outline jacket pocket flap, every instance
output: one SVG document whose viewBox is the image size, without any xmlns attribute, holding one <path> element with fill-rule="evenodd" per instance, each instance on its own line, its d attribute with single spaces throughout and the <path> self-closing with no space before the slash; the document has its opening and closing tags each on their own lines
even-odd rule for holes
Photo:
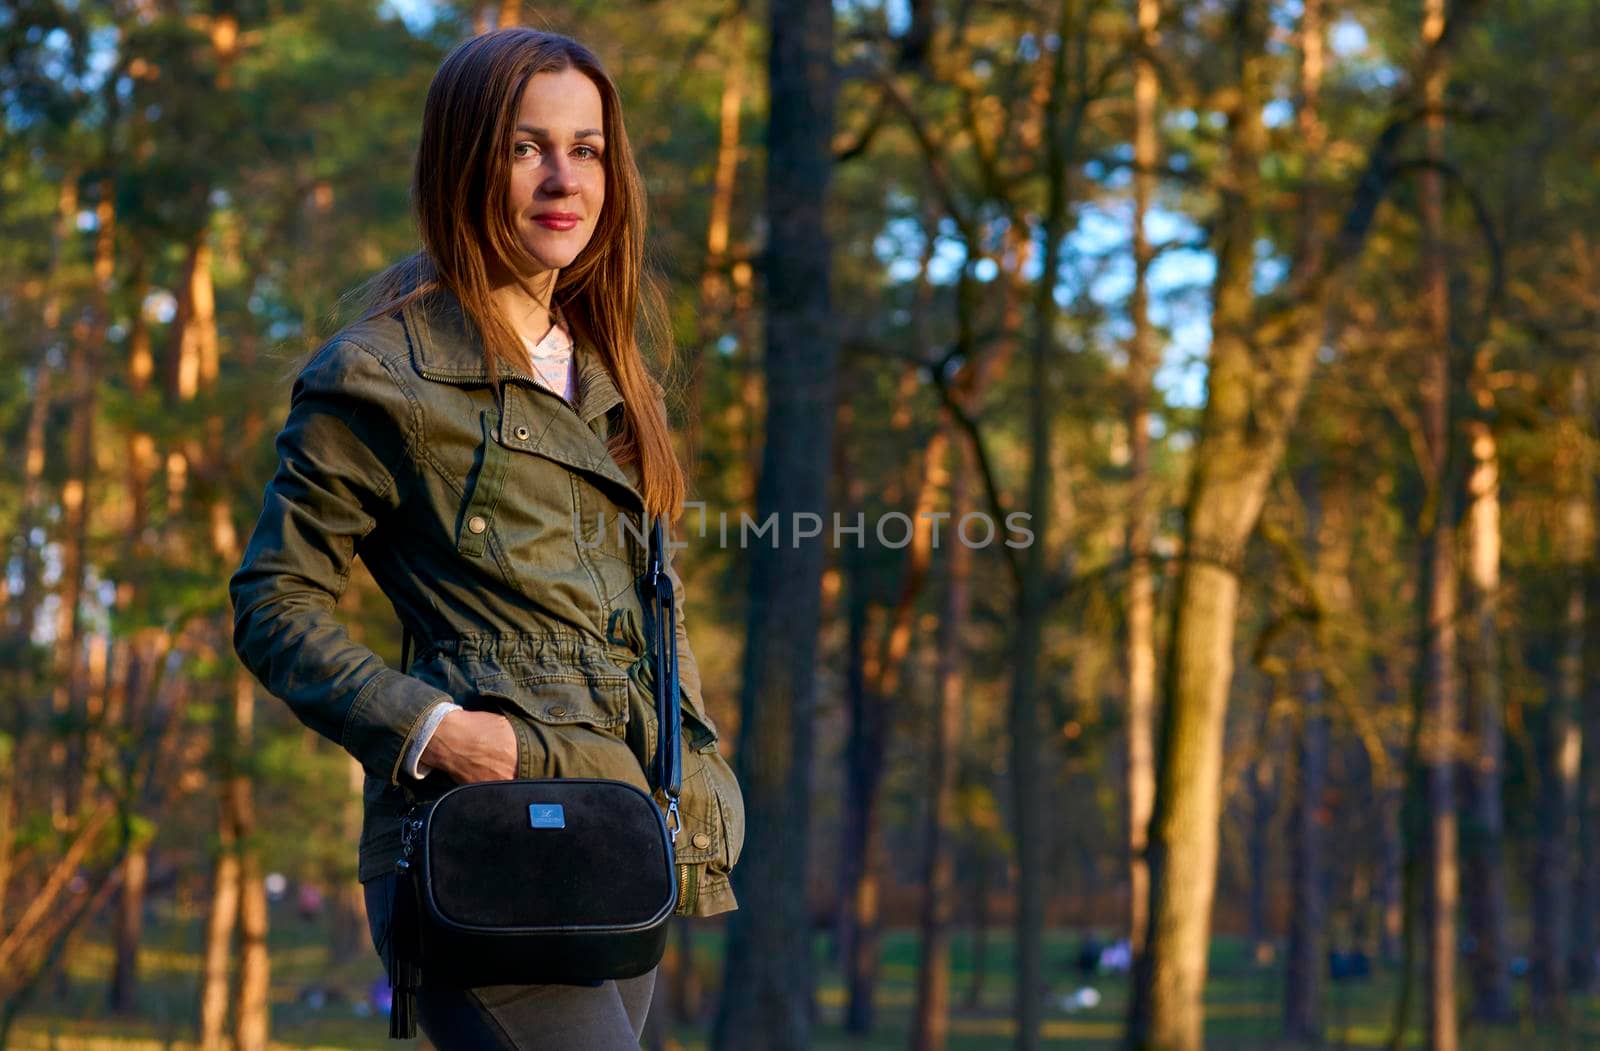
<svg viewBox="0 0 1600 1051">
<path fill-rule="evenodd" d="M 691 760 L 686 760 L 686 770 L 680 798 L 680 818 L 682 823 L 674 848 L 676 862 L 692 865 L 721 860 L 723 856 L 724 828 L 715 788 L 705 778 L 704 766 Z"/>
<path fill-rule="evenodd" d="M 533 720 L 552 725 L 581 724 L 610 729 L 624 724 L 628 717 L 627 680 L 625 676 L 607 676 L 568 671 L 546 671 L 527 675 L 500 674 L 475 683 L 482 696 L 503 699 Z"/>
<path fill-rule="evenodd" d="M 685 752 L 685 766 L 680 808 L 683 825 L 675 845 L 676 858 L 682 864 L 706 864 L 711 872 L 725 877 L 736 863 L 742 850 L 744 835 L 744 817 L 742 793 L 727 761 L 713 751 Z"/>
</svg>

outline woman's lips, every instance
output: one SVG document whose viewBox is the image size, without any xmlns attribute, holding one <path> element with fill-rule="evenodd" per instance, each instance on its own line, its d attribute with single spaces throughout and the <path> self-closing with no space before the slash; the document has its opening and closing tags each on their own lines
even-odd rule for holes
<svg viewBox="0 0 1600 1051">
<path fill-rule="evenodd" d="M 534 216 L 534 221 L 549 229 L 562 231 L 569 230 L 576 226 L 579 221 L 578 217 L 569 214 L 547 213 Z"/>
</svg>

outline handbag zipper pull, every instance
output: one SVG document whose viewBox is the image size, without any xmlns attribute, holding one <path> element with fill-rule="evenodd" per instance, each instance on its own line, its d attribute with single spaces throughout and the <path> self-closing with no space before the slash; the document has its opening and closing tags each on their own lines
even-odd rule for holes
<svg viewBox="0 0 1600 1051">
<path fill-rule="evenodd" d="M 414 816 L 416 807 L 402 819 L 402 854 L 404 858 L 410 858 L 414 852 L 414 837 L 422 829 L 422 819 Z"/>
</svg>

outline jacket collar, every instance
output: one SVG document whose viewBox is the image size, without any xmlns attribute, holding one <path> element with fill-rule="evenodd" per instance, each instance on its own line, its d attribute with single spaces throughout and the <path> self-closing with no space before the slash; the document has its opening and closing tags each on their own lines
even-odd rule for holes
<svg viewBox="0 0 1600 1051">
<path fill-rule="evenodd" d="M 624 401 L 599 353 L 578 340 L 575 347 L 577 419 L 560 398 L 536 381 L 530 370 L 517 364 L 500 369 L 499 398 L 501 416 L 494 439 L 509 448 L 541 455 L 575 469 L 599 475 L 622 487 L 639 508 L 644 507 L 636 465 L 620 468 L 604 444 L 612 423 L 608 414 Z M 481 338 L 452 293 L 442 289 L 411 301 L 402 311 L 415 369 L 426 379 L 460 386 L 483 385 L 489 382 Z"/>
<path fill-rule="evenodd" d="M 459 385 L 480 385 L 489 382 L 482 341 L 454 294 L 443 288 L 408 303 L 403 312 L 406 327 L 412 335 L 411 346 L 414 364 L 420 374 L 429 379 Z M 595 419 L 624 401 L 600 355 L 580 339 L 574 346 L 577 408 L 581 421 L 592 426 Z M 543 389 L 529 369 L 515 364 L 500 369 L 502 392 L 507 382 L 514 380 L 530 387 Z"/>
</svg>

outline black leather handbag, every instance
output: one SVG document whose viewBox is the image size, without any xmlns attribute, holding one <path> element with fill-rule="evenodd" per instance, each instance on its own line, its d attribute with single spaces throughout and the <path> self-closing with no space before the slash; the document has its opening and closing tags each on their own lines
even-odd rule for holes
<svg viewBox="0 0 1600 1051">
<path fill-rule="evenodd" d="M 665 538 L 660 517 L 651 527 L 647 587 L 654 655 L 654 693 L 660 738 L 650 774 L 658 799 L 623 781 L 600 779 L 516 779 L 463 784 L 412 808 L 404 819 L 395 904 L 390 923 L 391 1038 L 415 1037 L 415 996 L 426 972 L 429 982 L 457 986 L 539 983 L 587 984 L 645 974 L 661 960 L 678 894 L 674 856 L 681 777 L 681 737 L 673 587 L 665 569 Z"/>
</svg>

